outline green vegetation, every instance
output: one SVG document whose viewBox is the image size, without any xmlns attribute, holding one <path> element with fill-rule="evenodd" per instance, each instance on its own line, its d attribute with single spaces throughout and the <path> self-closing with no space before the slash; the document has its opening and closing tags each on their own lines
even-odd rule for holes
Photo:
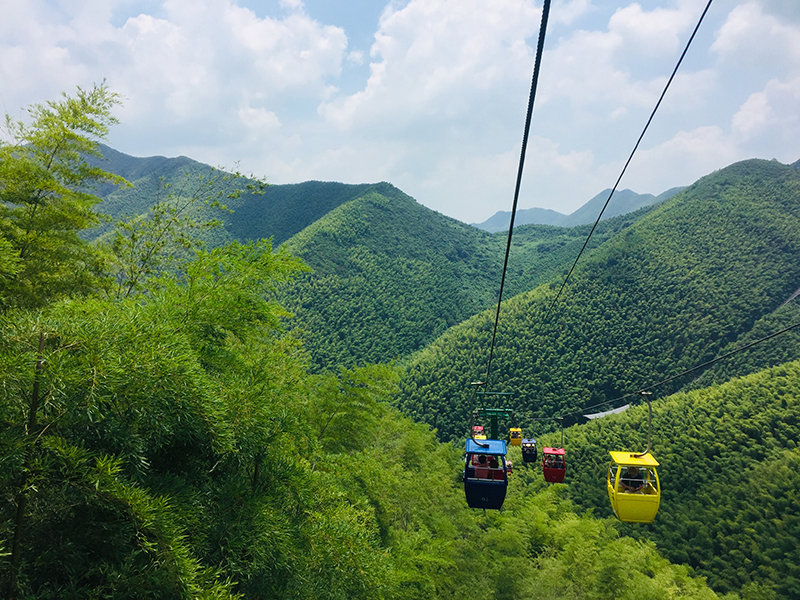
<svg viewBox="0 0 800 600">
<path fill-rule="evenodd" d="M 659 514 L 652 525 L 620 527 L 626 535 L 652 540 L 670 561 L 690 565 L 720 593 L 758 589 L 761 597 L 797 598 L 800 593 L 800 452 L 796 441 L 800 438 L 800 360 L 714 387 L 678 394 L 653 402 L 653 454 L 659 462 L 663 494 Z M 644 451 L 647 439 L 647 407 L 641 406 L 565 431 L 569 467 L 569 497 L 598 516 L 612 515 L 604 485 L 609 450 Z"/>
<path fill-rule="evenodd" d="M 84 294 L 101 285 L 104 256 L 79 238 L 79 232 L 99 222 L 99 217 L 93 208 L 101 199 L 84 190 L 95 183 L 125 184 L 124 179 L 90 164 L 86 157 L 98 157 L 97 140 L 105 137 L 111 124 L 116 122 L 110 111 L 119 101 L 118 95 L 110 92 L 104 83 L 87 91 L 78 88 L 75 98 L 64 94 L 62 100 L 31 106 L 28 111 L 32 120 L 29 126 L 6 115 L 5 126 L 10 141 L 0 140 L 0 240 L 0 309 L 8 307 L 36 307 L 59 298 Z"/>
<path fill-rule="evenodd" d="M 236 172 L 233 183 L 218 186 L 218 190 L 230 191 L 238 187 L 243 189 L 233 198 L 227 198 L 225 204 L 232 212 L 220 215 L 225 227 L 215 232 L 215 236 L 204 238 L 213 246 L 219 246 L 234 240 L 244 242 L 272 238 L 275 245 L 282 243 L 338 206 L 362 195 L 374 188 L 394 188 L 387 184 L 367 184 L 351 185 L 332 182 L 313 181 L 297 184 L 264 187 L 264 180 Z M 95 157 L 91 163 L 127 179 L 133 185 L 123 189 L 105 185 L 99 186 L 96 193 L 103 199 L 97 209 L 117 220 L 124 220 L 148 213 L 157 199 L 162 200 L 170 193 L 177 198 L 190 197 L 195 194 L 198 181 L 224 177 L 226 169 L 217 169 L 185 157 L 170 158 L 160 157 L 137 158 L 116 151 L 101 144 L 102 159 Z M 89 239 L 98 238 L 113 229 L 107 225 L 94 228 L 86 234 Z"/>
<path fill-rule="evenodd" d="M 568 430 L 568 485 L 546 486 L 535 469 L 517 466 L 503 511 L 469 511 L 463 499 L 460 446 L 436 438 L 462 438 L 468 408 L 463 382 L 479 376 L 491 321 L 486 312 L 453 326 L 493 303 L 505 236 L 493 236 L 424 209 L 388 184 L 337 187 L 325 183 L 288 191 L 283 200 L 308 192 L 311 224 L 276 251 L 270 240 L 235 241 L 230 230 L 201 244 L 196 233 L 213 225 L 197 207 L 222 202 L 242 206 L 256 199 L 213 170 L 170 171 L 173 163 L 151 178 L 139 160 L 122 160 L 119 172 L 102 170 L 97 153 L 117 99 L 102 86 L 32 110 L 33 125 L 11 124 L 18 143 L 0 146 L 0 551 L 0 594 L 8 598 L 260 598 L 414 600 L 420 598 L 716 598 L 703 577 L 728 598 L 798 597 L 798 362 L 760 371 L 794 353 L 797 341 L 752 355 L 745 368 L 759 372 L 723 385 L 686 392 L 656 402 L 656 444 L 665 489 L 661 512 L 653 526 L 633 528 L 610 519 L 603 476 L 607 450 L 641 446 L 645 435 L 641 408 Z M 551 324 L 536 325 L 587 228 L 522 227 L 514 237 L 509 297 L 503 308 L 496 387 L 523 391 L 514 401 L 526 416 L 579 408 L 762 335 L 761 330 L 790 322 L 794 311 L 785 301 L 795 292 L 799 172 L 779 164 L 750 160 L 708 177 L 666 204 L 606 221 Z M 97 197 L 85 191 L 93 183 L 111 200 L 121 176 L 148 183 L 98 241 L 89 244 L 86 228 L 97 224 Z M 377 364 L 412 352 L 442 331 L 440 338 L 408 362 Z M 705 377 L 727 377 L 721 366 Z M 69 251 L 56 253 L 55 235 Z"/>
<path fill-rule="evenodd" d="M 725 382 L 735 377 L 757 372 L 765 368 L 782 364 L 793 360 L 800 356 L 800 331 L 793 329 L 769 340 L 719 362 L 687 385 L 683 389 L 698 389 Z M 737 350 L 783 330 L 800 322 L 796 298 L 792 299 L 774 311 L 757 320 L 749 331 L 738 339 L 721 350 L 720 355 Z"/>
<path fill-rule="evenodd" d="M 284 304 L 294 313 L 316 370 L 368 362 L 382 362 L 405 358 L 457 324 L 496 303 L 507 234 L 489 234 L 425 208 L 391 186 L 383 185 L 337 208 L 289 240 L 286 247 L 309 264 L 314 272 L 301 278 L 281 295 Z M 532 288 L 563 271 L 583 243 L 589 227 L 564 229 L 547 226 L 524 226 L 514 234 L 506 297 Z M 627 227 L 647 210 L 604 222 L 598 229 L 592 247 Z"/>
<path fill-rule="evenodd" d="M 671 566 L 649 543 L 620 538 L 612 525 L 577 516 L 556 489 L 532 496 L 518 483 L 506 512 L 486 515 L 466 509 L 458 480 L 459 449 L 437 443 L 430 430 L 403 418 L 385 402 L 397 382 L 394 370 L 377 366 L 318 376 L 306 375 L 301 347 L 276 327 L 279 308 L 260 299 L 272 281 L 288 276 L 295 264 L 287 255 L 273 255 L 265 245 L 200 252 L 181 279 L 166 276 L 153 285 L 152 297 L 64 302 L 35 313 L 15 312 L 2 319 L 2 469 L 0 527 L 8 556 L 0 562 L 2 587 L 20 586 L 19 597 L 92 596 L 130 597 L 377 598 L 510 598 L 540 590 L 544 597 L 620 598 L 645 588 L 679 598 L 714 598 L 712 593 L 684 567 Z"/>
<path fill-rule="evenodd" d="M 219 247 L 235 239 L 243 242 L 270 237 L 276 245 L 288 239 L 288 247 L 314 270 L 281 293 L 281 300 L 295 315 L 315 371 L 404 358 L 428 344 L 447 329 L 496 303 L 507 233 L 491 235 L 427 209 L 387 183 L 352 185 L 324 182 L 308 182 L 294 185 L 268 186 L 255 195 L 246 190 L 232 198 L 222 197 L 228 210 L 216 214 L 221 226 L 201 232 L 201 238 L 208 247 Z M 253 183 L 234 174 L 235 183 L 216 181 L 226 174 L 186 158 L 167 159 L 159 156 L 139 160 L 102 146 L 105 158 L 96 162 L 133 182 L 132 187 L 116 191 L 107 186 L 97 192 L 105 198 L 98 208 L 127 223 L 154 222 L 153 203 L 172 208 L 197 202 L 210 182 L 217 193 L 235 190 L 234 184 Z M 588 234 L 588 226 L 569 228 L 533 225 L 516 228 L 505 297 L 528 290 L 557 276 L 567 267 Z M 619 232 L 650 211 L 645 209 L 603 222 L 595 233 L 591 248 Z M 109 240 L 111 225 L 93 228 L 88 237 Z M 209 220 L 194 208 L 188 212 L 197 223 Z M 129 274 L 127 281 L 136 282 L 135 274 Z"/>
<path fill-rule="evenodd" d="M 557 416 L 619 397 L 716 357 L 732 344 L 743 343 L 756 322 L 778 309 L 795 292 L 800 276 L 800 174 L 791 167 L 774 162 L 755 160 L 739 163 L 708 176 L 657 207 L 599 246 L 582 262 L 547 324 L 541 322 L 556 293 L 553 283 L 514 297 L 503 305 L 491 383 L 493 391 L 512 391 L 516 394 L 509 405 L 523 418 Z M 466 382 L 483 379 L 494 312 L 488 311 L 456 327 L 421 352 L 410 362 L 398 406 L 409 416 L 435 424 L 444 440 L 463 437 L 471 407 Z M 659 391 L 668 394 L 688 382 L 680 381 Z M 754 363 L 756 369 L 767 365 Z"/>
<path fill-rule="evenodd" d="M 650 544 L 620 539 L 613 528 L 576 515 L 556 491 L 527 498 L 521 487 L 505 513 L 487 515 L 466 509 L 458 479 L 459 449 L 437 443 L 431 431 L 400 416 L 386 402 L 396 387 L 397 373 L 388 367 L 374 366 L 316 376 L 307 374 L 301 346 L 279 328 L 282 309 L 264 299 L 274 283 L 290 276 L 299 264 L 285 253 L 272 254 L 269 244 L 234 246 L 197 253 L 183 274 L 166 274 L 150 282 L 148 295 L 116 300 L 87 299 L 58 303 L 38 312 L 14 311 L 2 317 L 0 367 L 2 378 L 0 453 L 4 461 L 0 526 L 9 555 L 0 564 L 0 579 L 11 596 L 50 598 L 56 596 L 168 597 L 439 598 L 467 595 L 488 600 L 543 589 L 553 597 L 611 598 L 646 586 L 682 598 L 713 598 L 713 594 L 685 568 L 669 565 Z"/>
</svg>

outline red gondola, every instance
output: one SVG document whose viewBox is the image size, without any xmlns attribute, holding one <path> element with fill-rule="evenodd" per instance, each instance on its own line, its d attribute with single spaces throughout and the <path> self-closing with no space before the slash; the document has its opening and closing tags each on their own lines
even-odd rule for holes
<svg viewBox="0 0 800 600">
<path fill-rule="evenodd" d="M 566 470 L 565 452 L 564 448 L 557 448 L 545 447 L 543 450 L 543 458 L 542 465 L 544 477 L 547 482 L 555 483 L 559 483 L 563 482 L 565 476 Z"/>
</svg>

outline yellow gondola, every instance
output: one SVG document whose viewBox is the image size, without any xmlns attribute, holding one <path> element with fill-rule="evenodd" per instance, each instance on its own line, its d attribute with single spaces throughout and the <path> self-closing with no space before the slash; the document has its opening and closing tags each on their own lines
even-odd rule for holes
<svg viewBox="0 0 800 600">
<path fill-rule="evenodd" d="M 654 520 L 659 507 L 661 490 L 657 469 L 659 464 L 653 456 L 648 453 L 640 454 L 625 452 L 612 451 L 607 480 L 607 488 L 612 507 L 618 519 L 625 522 L 644 523 L 650 523 Z"/>
<path fill-rule="evenodd" d="M 522 438 L 522 433 L 521 428 L 509 428 L 509 438 L 511 446 L 521 446 Z"/>
</svg>

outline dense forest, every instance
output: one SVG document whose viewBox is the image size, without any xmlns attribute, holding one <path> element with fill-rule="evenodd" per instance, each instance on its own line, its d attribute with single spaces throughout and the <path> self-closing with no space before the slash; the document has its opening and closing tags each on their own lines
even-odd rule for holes
<svg viewBox="0 0 800 600">
<path fill-rule="evenodd" d="M 511 403 L 523 420 L 576 412 L 627 394 L 709 360 L 732 346 L 744 343 L 758 322 L 762 332 L 766 324 L 777 326 L 797 316 L 796 302 L 792 299 L 800 281 L 800 264 L 795 260 L 800 247 L 800 173 L 793 167 L 770 161 L 749 160 L 713 173 L 661 204 L 601 245 L 582 261 L 547 322 L 543 322 L 559 290 L 557 280 L 510 299 L 502 308 L 492 385 L 496 390 L 516 393 Z M 462 436 L 470 413 L 469 395 L 462 382 L 480 379 L 485 372 L 487 342 L 494 314 L 489 310 L 452 329 L 409 361 L 400 402 L 404 412 L 435 425 L 445 440 Z M 795 357 L 796 340 L 783 351 L 760 349 L 746 356 L 757 370 Z M 657 390 L 663 395 L 689 382 L 685 378 Z M 781 316 L 769 316 L 782 308 Z"/>
<path fill-rule="evenodd" d="M 355 185 L 321 182 L 262 187 L 231 194 L 238 186 L 260 184 L 242 177 L 229 178 L 207 166 L 183 157 L 175 159 L 130 157 L 101 145 L 104 157 L 94 162 L 133 182 L 131 187 L 101 186 L 98 209 L 116 219 L 130 218 L 149 210 L 153 199 L 179 201 L 195 216 L 200 206 L 208 214 L 204 193 L 224 191 L 224 211 L 219 204 L 210 211 L 221 227 L 194 231 L 212 248 L 235 240 L 244 243 L 270 237 L 276 247 L 285 241 L 291 253 L 302 258 L 313 271 L 280 290 L 280 301 L 295 315 L 314 370 L 396 360 L 424 347 L 448 329 L 496 302 L 507 234 L 489 234 L 428 209 L 388 183 Z M 508 285 L 510 295 L 531 289 L 562 271 L 584 242 L 590 226 L 563 228 L 531 225 L 519 228 L 514 237 L 514 262 L 510 267 Z M 646 213 L 647 208 L 602 222 L 592 239 L 592 248 Z M 90 229 L 88 240 L 109 234 L 110 223 Z M 632 207 L 625 201 L 611 206 L 617 213 Z"/>
<path fill-rule="evenodd" d="M 182 164 L 128 161 L 126 169 L 105 170 L 101 147 L 120 99 L 103 85 L 30 108 L 31 123 L 8 121 L 13 140 L 0 142 L 0 557 L 0 593 L 8 598 L 306 598 L 310 599 L 717 598 L 799 597 L 797 493 L 798 364 L 796 360 L 796 337 L 737 360 L 747 375 L 718 367 L 686 385 L 686 391 L 654 401 L 656 453 L 661 461 L 665 500 L 654 525 L 631 527 L 610 518 L 603 481 L 608 449 L 640 448 L 645 435 L 641 408 L 566 430 L 570 470 L 566 484 L 550 486 L 511 448 L 515 466 L 503 511 L 468 510 L 461 477 L 466 396 L 463 383 L 481 372 L 491 302 L 504 240 L 426 210 L 388 184 L 341 187 L 315 183 L 285 191 L 284 207 L 308 191 L 307 226 L 281 246 L 278 232 L 232 234 L 230 218 L 246 203 L 251 211 L 269 192 L 262 182 L 181 159 Z M 504 304 L 497 387 L 515 390 L 519 417 L 577 410 L 791 323 L 798 268 L 787 258 L 796 250 L 797 172 L 784 165 L 751 160 L 710 176 L 664 204 L 605 221 L 549 329 L 534 325 L 589 228 L 522 227 L 515 238 L 514 297 Z M 102 231 L 99 208 L 118 202 L 120 209 Z"/>
<path fill-rule="evenodd" d="M 144 158 L 133 157 L 117 151 L 103 144 L 97 144 L 101 155 L 86 157 L 89 164 L 126 179 L 132 185 L 118 186 L 106 183 L 97 186 L 94 192 L 101 200 L 97 206 L 98 211 L 117 220 L 148 213 L 155 202 L 169 196 L 176 198 L 192 198 L 204 190 L 225 191 L 225 209 L 217 213 L 221 225 L 205 240 L 211 245 L 220 245 L 232 241 L 246 242 L 261 239 L 271 239 L 276 247 L 319 219 L 339 205 L 365 194 L 376 186 L 372 184 L 351 185 L 333 182 L 308 182 L 267 187 L 265 179 L 234 172 L 239 177 L 231 177 L 230 169 L 214 168 L 186 157 L 168 158 L 159 156 Z M 111 230 L 110 224 L 101 224 L 87 232 L 86 238 L 93 239 Z M 393 188 L 387 184 L 376 184 L 384 188 Z"/>
<path fill-rule="evenodd" d="M 797 443 L 800 436 L 800 361 L 795 361 L 712 387 L 676 394 L 653 403 L 653 452 L 661 466 L 662 501 L 657 519 L 645 528 L 628 524 L 620 529 L 627 535 L 653 541 L 672 562 L 691 565 L 717 592 L 762 588 L 760 597 L 770 597 L 770 588 L 778 598 L 796 598 L 800 592 L 800 454 Z M 608 449 L 642 451 L 647 445 L 647 408 L 641 406 L 565 431 L 572 469 L 568 477 L 569 497 L 598 516 L 611 516 L 605 488 L 597 483 L 603 479 L 608 463 Z M 559 439 L 548 436 L 543 439 L 558 443 Z"/>
<path fill-rule="evenodd" d="M 335 365 L 390 361 L 406 357 L 430 343 L 451 328 L 496 303 L 507 234 L 489 234 L 424 208 L 407 196 L 385 188 L 343 204 L 288 241 L 285 247 L 313 269 L 281 294 L 282 301 L 296 316 L 315 368 L 323 370 Z M 585 240 L 590 226 L 567 228 L 531 225 L 520 228 L 514 239 L 515 262 L 509 267 L 507 293 L 511 295 L 535 288 L 565 270 Z M 605 222 L 598 227 L 590 247 L 597 246 L 648 212 L 646 208 Z"/>
</svg>

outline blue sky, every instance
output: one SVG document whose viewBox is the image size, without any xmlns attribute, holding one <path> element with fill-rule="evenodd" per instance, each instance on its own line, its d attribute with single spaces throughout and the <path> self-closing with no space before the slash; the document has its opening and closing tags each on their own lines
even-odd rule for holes
<svg viewBox="0 0 800 600">
<path fill-rule="evenodd" d="M 389 181 L 428 207 L 466 222 L 478 222 L 511 207 L 542 0 L 88 0 L 0 0 L 0 102 L 5 113 L 25 119 L 24 107 L 103 80 L 126 98 L 108 142 L 116 149 L 136 156 L 183 155 L 217 166 L 238 166 L 280 185 L 313 179 L 354 183 Z M 570 213 L 615 181 L 707 0 L 553 0 L 520 200 L 521 209 L 537 206 Z M 790 162 L 800 159 L 800 6 L 795 0 L 714 0 L 700 33 L 620 187 L 653 194 L 685 184 L 736 161 L 754 157 Z"/>
</svg>

